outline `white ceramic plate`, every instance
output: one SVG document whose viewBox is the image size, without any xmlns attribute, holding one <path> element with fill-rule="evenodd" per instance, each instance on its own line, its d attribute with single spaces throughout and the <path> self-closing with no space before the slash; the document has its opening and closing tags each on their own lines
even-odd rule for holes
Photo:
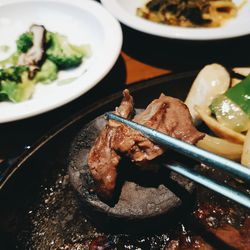
<svg viewBox="0 0 250 250">
<path fill-rule="evenodd" d="M 180 39 L 189 40 L 210 40 L 231 38 L 245 35 L 250 34 L 250 0 L 246 0 L 247 1 L 243 8 L 239 12 L 236 18 L 234 18 L 226 22 L 222 27 L 216 28 L 184 28 L 172 26 L 164 24 L 159 24 L 136 16 L 136 9 L 139 7 L 144 5 L 149 0 L 100 0 L 107 9 L 124 24 L 134 29 L 150 34 L 168 38 Z M 241 3 L 245 0 L 233 0 L 237 5 Z"/>
<path fill-rule="evenodd" d="M 0 123 L 17 120 L 29 117 L 51 110 L 69 102 L 83 94 L 96 85 L 110 70 L 116 61 L 120 52 L 122 43 L 122 32 L 119 24 L 114 17 L 99 4 L 91 0 L 0 0 L 0 46 L 6 44 L 11 46 L 11 50 L 6 54 L 1 53 L 0 60 L 12 53 L 15 49 L 15 39 L 22 33 L 28 30 L 32 23 L 42 24 L 49 30 L 58 32 L 67 36 L 72 43 L 77 44 L 89 44 L 91 48 L 91 56 L 85 60 L 79 68 L 72 70 L 60 73 L 58 80 L 48 85 L 38 84 L 32 99 L 18 104 L 7 102 L 0 102 Z M 78 77 L 73 81 L 66 84 L 62 84 L 62 80 L 71 78 Z"/>
</svg>

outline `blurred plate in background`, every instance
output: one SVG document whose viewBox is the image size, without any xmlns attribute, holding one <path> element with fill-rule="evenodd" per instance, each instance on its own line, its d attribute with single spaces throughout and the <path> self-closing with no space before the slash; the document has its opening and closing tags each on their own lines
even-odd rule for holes
<svg viewBox="0 0 250 250">
<path fill-rule="evenodd" d="M 140 17 L 136 16 L 136 9 L 144 5 L 148 0 L 101 0 L 106 9 L 108 10 L 124 24 L 134 29 L 150 34 L 162 37 L 177 39 L 188 40 L 210 40 L 223 39 L 237 37 L 250 34 L 250 1 L 246 0 L 245 4 L 239 11 L 237 17 L 228 20 L 225 24 L 220 27 L 214 28 L 186 28 L 157 23 L 144 19 Z M 237 6 L 245 0 L 234 0 Z"/>
<path fill-rule="evenodd" d="M 20 103 L 0 102 L 0 123 L 18 120 L 36 115 L 59 107 L 75 99 L 83 94 L 96 85 L 111 69 L 115 63 L 120 53 L 122 42 L 122 32 L 119 23 L 99 4 L 93 1 L 85 0 L 1 0 L 0 5 L 0 45 L 9 45 L 13 48 L 15 45 L 15 41 L 19 35 L 29 29 L 30 25 L 34 23 L 43 25 L 49 30 L 60 33 L 67 36 L 72 43 L 79 44 L 89 44 L 91 49 L 91 56 L 85 60 L 79 68 L 62 73 L 56 81 L 48 85 L 37 84 L 34 95 L 30 100 Z M 70 76 L 73 80 L 69 83 L 62 82 L 63 78 L 70 79 Z"/>
</svg>

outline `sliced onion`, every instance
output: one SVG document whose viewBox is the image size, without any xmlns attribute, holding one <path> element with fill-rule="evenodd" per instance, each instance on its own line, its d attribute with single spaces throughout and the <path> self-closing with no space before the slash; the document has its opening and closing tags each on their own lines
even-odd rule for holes
<svg viewBox="0 0 250 250">
<path fill-rule="evenodd" d="M 233 71 L 238 74 L 245 76 L 248 76 L 250 73 L 250 67 L 235 67 L 237 68 L 233 68 Z"/>
<path fill-rule="evenodd" d="M 196 110 L 203 121 L 210 129 L 213 133 L 220 137 L 225 139 L 231 142 L 239 144 L 243 144 L 246 136 L 233 130 L 226 127 L 222 125 L 216 120 L 209 115 L 208 115 L 206 111 L 205 111 L 200 107 L 196 107 Z"/>
<path fill-rule="evenodd" d="M 241 164 L 242 164 L 246 166 L 250 167 L 250 131 L 249 129 L 246 135 L 245 141 L 243 146 L 243 150 L 241 158 Z"/>
<path fill-rule="evenodd" d="M 241 80 L 237 78 L 232 78 L 231 83 L 231 87 L 233 87 L 239 83 L 241 82 Z"/>
<path fill-rule="evenodd" d="M 207 135 L 195 145 L 199 146 L 198 147 L 213 153 L 232 160 L 239 161 L 240 161 L 242 153 L 243 147 L 242 145 L 230 142 L 224 139 L 215 137 L 208 135 Z"/>
<path fill-rule="evenodd" d="M 226 92 L 229 87 L 230 83 L 230 77 L 226 69 L 222 66 L 218 64 L 212 64 L 204 67 L 199 73 L 194 81 L 186 99 L 185 103 L 188 107 L 194 121 L 195 122 L 199 120 L 200 118 L 198 114 L 195 109 L 195 106 L 200 106 L 210 114 L 209 106 L 214 98 Z"/>
</svg>

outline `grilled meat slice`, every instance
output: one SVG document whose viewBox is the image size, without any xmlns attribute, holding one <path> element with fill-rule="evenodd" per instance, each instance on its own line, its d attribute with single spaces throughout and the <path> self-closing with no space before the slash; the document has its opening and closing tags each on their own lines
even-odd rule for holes
<svg viewBox="0 0 250 250">
<path fill-rule="evenodd" d="M 93 178 L 96 184 L 96 192 L 104 199 L 111 199 L 116 183 L 117 172 L 116 169 L 118 165 L 121 158 L 114 149 L 112 145 L 113 143 L 113 138 L 116 133 L 116 130 L 123 125 L 114 121 L 109 121 L 97 139 L 94 145 L 91 149 L 88 155 L 88 165 Z M 115 113 L 125 118 L 129 118 L 134 111 L 133 106 L 133 99 L 130 95 L 128 90 L 123 90 L 123 99 L 120 106 L 116 108 Z"/>
<path fill-rule="evenodd" d="M 198 131 L 193 125 L 191 116 L 187 107 L 183 102 L 178 99 L 172 97 L 166 96 L 162 94 L 159 99 L 152 101 L 144 111 L 134 117 L 133 121 L 144 125 L 191 144 L 195 144 L 199 140 L 203 138 L 204 134 Z M 164 153 L 165 149 L 155 144 L 140 133 L 124 125 L 119 127 L 114 135 L 112 144 L 114 149 L 118 152 L 124 153 L 130 157 L 132 161 L 139 165 L 145 164 L 149 161 Z"/>
<path fill-rule="evenodd" d="M 122 155 L 126 155 L 136 164 L 146 166 L 150 161 L 163 154 L 166 149 L 154 143 L 139 132 L 120 123 L 115 121 L 109 121 L 97 139 L 88 156 L 88 163 L 92 175 L 97 185 L 97 192 L 102 198 L 107 199 L 111 198 L 115 187 L 117 175 L 117 168 Z M 134 117 L 133 121 L 155 129 L 161 132 L 191 144 L 195 144 L 199 140 L 203 138 L 204 134 L 200 132 L 193 126 L 191 116 L 187 107 L 183 102 L 175 98 L 166 96 L 162 94 L 159 98 L 150 103 L 148 107 L 142 112 Z M 126 118 L 127 118 L 132 114 L 133 108 L 133 99 L 125 89 L 123 101 L 118 109 L 117 107 L 115 113 Z"/>
</svg>

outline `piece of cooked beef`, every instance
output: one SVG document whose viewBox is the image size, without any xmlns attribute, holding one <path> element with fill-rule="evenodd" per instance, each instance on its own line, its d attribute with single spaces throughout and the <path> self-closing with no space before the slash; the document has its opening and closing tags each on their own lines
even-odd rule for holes
<svg viewBox="0 0 250 250">
<path fill-rule="evenodd" d="M 183 102 L 178 99 L 161 94 L 160 98 L 151 102 L 144 111 L 134 117 L 133 121 L 144 125 L 191 144 L 195 144 L 199 140 L 203 138 L 204 134 L 198 131 L 193 125 L 191 116 L 187 107 Z M 138 164 L 143 164 L 155 158 L 163 153 L 166 150 L 155 144 L 140 133 L 124 125 L 118 128 L 113 138 L 113 148 L 118 152 L 124 153 L 130 157 L 132 161 Z"/>
<path fill-rule="evenodd" d="M 96 184 L 96 191 L 102 198 L 106 199 L 112 197 L 113 192 L 116 184 L 116 179 L 117 173 L 116 169 L 119 163 L 121 157 L 117 153 L 114 149 L 112 145 L 113 138 L 116 133 L 117 128 L 123 124 L 113 121 L 109 121 L 98 137 L 94 145 L 91 149 L 88 156 L 88 165 L 93 178 Z M 115 113 L 125 118 L 129 118 L 133 114 L 134 110 L 133 105 L 133 99 L 130 95 L 128 90 L 123 90 L 123 99 L 120 106 L 116 108 Z"/>
<path fill-rule="evenodd" d="M 104 199 L 111 199 L 115 187 L 117 174 L 117 167 L 122 155 L 128 156 L 132 161 L 138 165 L 147 165 L 148 162 L 163 154 L 166 149 L 154 143 L 139 132 L 125 125 L 115 121 L 109 121 L 97 139 L 88 156 L 88 164 L 93 178 L 97 186 L 96 192 Z M 203 138 L 204 134 L 200 132 L 193 126 L 191 116 L 187 107 L 183 102 L 175 98 L 166 96 L 162 94 L 159 98 L 150 103 L 144 111 L 134 117 L 133 121 L 134 121 L 191 144 L 195 144 L 199 140 Z M 133 99 L 129 94 L 128 90 L 123 91 L 124 97 L 120 107 L 116 109 L 115 113 L 126 118 L 127 118 L 132 114 L 133 108 Z"/>
</svg>

